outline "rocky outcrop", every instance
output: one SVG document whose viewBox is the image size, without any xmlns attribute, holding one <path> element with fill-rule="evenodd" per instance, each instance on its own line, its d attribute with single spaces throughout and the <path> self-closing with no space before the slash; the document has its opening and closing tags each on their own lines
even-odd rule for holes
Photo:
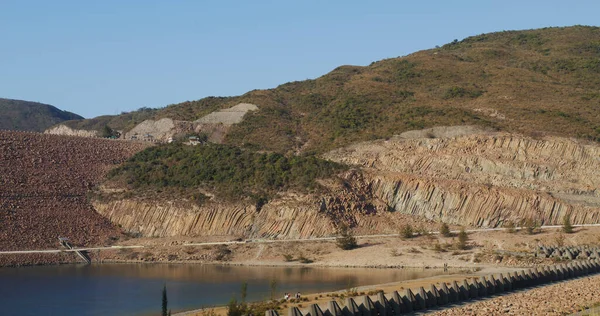
<svg viewBox="0 0 600 316">
<path fill-rule="evenodd" d="M 93 200 L 94 209 L 99 213 L 124 230 L 135 235 L 156 237 L 179 236 L 233 236 L 249 238 L 298 239 L 332 236 L 336 235 L 339 225 L 343 223 L 352 227 L 357 234 L 388 233 L 397 233 L 401 225 L 414 222 L 407 216 L 398 212 L 387 212 L 382 204 L 366 201 L 360 192 L 350 192 L 344 190 L 322 195 L 305 195 L 293 194 L 281 195 L 258 209 L 253 205 L 246 203 L 224 203 L 208 202 L 200 206 L 183 200 L 173 201 L 161 201 L 130 198 L 111 199 L 106 196 Z"/>
<path fill-rule="evenodd" d="M 195 121 L 195 123 L 202 124 L 221 124 L 225 126 L 230 126 L 234 124 L 240 123 L 243 119 L 247 112 L 259 110 L 256 105 L 247 103 L 241 103 L 230 108 L 217 111 L 211 113 Z"/>
<path fill-rule="evenodd" d="M 254 205 L 234 204 L 208 203 L 202 206 L 198 206 L 192 203 L 160 201 L 147 201 L 130 199 L 107 202 L 94 201 L 96 211 L 129 233 L 155 237 L 180 236 L 235 236 L 247 238 L 270 238 L 291 239 L 330 235 L 336 231 L 325 214 L 319 211 L 318 206 L 295 200 L 282 200 L 265 205 L 259 212 Z"/>
<path fill-rule="evenodd" d="M 400 174 L 383 174 L 379 173 L 372 176 L 372 185 L 375 195 L 387 202 L 391 209 L 407 214 L 423 217 L 431 220 L 462 225 L 490 227 L 501 227 L 507 220 L 517 224 L 524 219 L 531 218 L 543 225 L 561 224 L 564 216 L 569 215 L 573 223 L 580 224 L 600 223 L 600 208 L 574 204 L 558 199 L 547 193 L 537 191 L 472 184 L 457 181 L 436 179 L 419 178 L 412 175 Z"/>
<path fill-rule="evenodd" d="M 194 131 L 194 125 L 190 122 L 173 120 L 169 118 L 163 118 L 158 120 L 146 120 L 136 126 L 125 134 L 123 138 L 130 140 L 136 140 L 155 141 L 164 142 L 178 134 L 182 134 L 189 133 Z"/>
<path fill-rule="evenodd" d="M 230 126 L 241 122 L 247 112 L 259 110 L 256 105 L 245 103 L 240 103 L 233 107 L 213 112 L 193 122 L 187 121 L 179 121 L 168 118 L 164 118 L 157 120 L 146 120 L 136 126 L 125 134 L 124 138 L 130 140 L 138 140 L 164 142 L 171 138 L 194 132 L 199 133 L 206 133 L 210 142 L 221 143 Z"/>
<path fill-rule="evenodd" d="M 81 130 L 73 129 L 65 125 L 61 124 L 50 128 L 44 131 L 44 134 L 59 135 L 67 136 L 90 137 L 98 137 L 98 131 L 92 130 Z"/>
<path fill-rule="evenodd" d="M 600 223 L 600 146 L 562 138 L 535 139 L 506 133 L 474 132 L 470 128 L 459 127 L 424 131 L 383 140 L 357 144 L 328 153 L 326 158 L 336 161 L 362 167 L 371 179 L 374 195 L 384 201 L 394 210 L 435 220 L 442 220 L 451 223 L 480 226 L 498 226 L 507 220 L 517 221 L 526 218 L 533 218 L 544 224 L 559 224 L 564 215 L 571 215 L 571 220 L 576 223 Z"/>
</svg>

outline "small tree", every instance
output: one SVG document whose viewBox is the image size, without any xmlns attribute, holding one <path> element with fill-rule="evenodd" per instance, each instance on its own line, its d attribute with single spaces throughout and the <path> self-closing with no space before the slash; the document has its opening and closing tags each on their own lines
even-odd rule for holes
<svg viewBox="0 0 600 316">
<path fill-rule="evenodd" d="M 409 224 L 407 224 L 403 226 L 400 232 L 400 236 L 403 238 L 412 238 L 413 236 L 413 229 L 411 225 Z"/>
<path fill-rule="evenodd" d="M 515 231 L 515 226 L 514 222 L 510 221 L 507 221 L 504 225 L 505 228 L 508 233 L 514 233 Z"/>
<path fill-rule="evenodd" d="M 244 303 L 246 299 L 247 295 L 248 282 L 243 282 L 241 286 L 241 299 L 242 303 Z"/>
<path fill-rule="evenodd" d="M 524 224 L 526 233 L 530 235 L 535 234 L 538 226 L 536 221 L 531 218 L 529 218 L 525 220 Z"/>
<path fill-rule="evenodd" d="M 451 233 L 449 227 L 446 223 L 442 223 L 440 229 L 440 234 L 445 237 L 450 237 L 451 235 Z"/>
<path fill-rule="evenodd" d="M 415 230 L 418 236 L 428 236 L 430 233 L 428 229 L 422 224 L 420 224 Z"/>
<path fill-rule="evenodd" d="M 242 308 L 240 306 L 237 301 L 235 297 L 233 297 L 229 302 L 227 308 L 227 316 L 242 316 L 243 312 Z"/>
<path fill-rule="evenodd" d="M 104 138 L 117 137 L 117 136 L 119 133 L 111 128 L 107 125 L 105 125 L 102 130 L 101 132 L 101 136 Z"/>
<path fill-rule="evenodd" d="M 563 219 L 563 222 L 562 229 L 564 233 L 570 234 L 574 232 L 573 227 L 570 220 L 570 216 L 566 215 L 565 215 Z"/>
<path fill-rule="evenodd" d="M 337 246 L 342 249 L 345 250 L 349 250 L 354 249 L 358 247 L 357 241 L 356 239 L 346 225 L 341 225 L 339 231 L 340 235 L 336 240 Z"/>
<path fill-rule="evenodd" d="M 461 250 L 463 250 L 467 248 L 468 235 L 464 229 L 462 227 L 458 235 L 458 239 L 456 247 Z"/>
<path fill-rule="evenodd" d="M 274 298 L 275 293 L 277 288 L 277 281 L 274 279 L 273 278 L 270 282 L 270 286 L 271 294 L 270 292 L 271 298 L 272 301 Z"/>
<path fill-rule="evenodd" d="M 167 294 L 166 285 L 163 286 L 162 295 L 162 311 L 161 315 L 164 316 L 168 316 L 168 303 Z"/>
</svg>

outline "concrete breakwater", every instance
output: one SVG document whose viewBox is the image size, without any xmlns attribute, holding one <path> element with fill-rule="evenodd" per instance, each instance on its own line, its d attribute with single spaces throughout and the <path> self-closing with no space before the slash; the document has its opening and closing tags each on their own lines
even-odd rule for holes
<svg viewBox="0 0 600 316">
<path fill-rule="evenodd" d="M 466 279 L 460 284 L 457 280 L 452 283 L 431 284 L 427 291 L 423 286 L 416 293 L 409 289 L 405 289 L 405 294 L 401 295 L 397 290 L 387 296 L 381 292 L 374 296 L 363 296 L 359 299 L 347 297 L 343 306 L 334 301 L 329 301 L 326 307 L 314 304 L 305 310 L 301 310 L 297 307 L 291 307 L 288 312 L 288 316 L 317 316 L 330 315 L 334 316 L 349 315 L 357 316 L 362 315 L 401 315 L 467 301 L 526 288 L 575 278 L 600 272 L 600 263 L 598 260 L 576 262 L 523 270 L 514 273 L 490 275 L 478 278 L 474 278 L 470 281 Z M 277 311 L 271 310 L 266 312 L 266 316 L 278 316 Z"/>
</svg>

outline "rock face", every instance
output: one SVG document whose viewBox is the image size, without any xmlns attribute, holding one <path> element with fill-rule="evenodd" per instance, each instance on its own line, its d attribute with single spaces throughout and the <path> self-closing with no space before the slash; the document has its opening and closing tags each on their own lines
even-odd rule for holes
<svg viewBox="0 0 600 316">
<path fill-rule="evenodd" d="M 457 127 L 458 128 L 434 129 L 402 135 L 391 139 L 357 144 L 328 153 L 326 158 L 336 161 L 362 167 L 370 178 L 374 195 L 399 212 L 458 224 L 497 227 L 507 220 L 516 221 L 531 217 L 542 224 L 559 224 L 564 215 L 570 214 L 573 224 L 596 223 L 600 221 L 600 164 L 600 147 L 562 138 L 535 139 L 510 134 L 475 131 L 471 128 Z"/>
<path fill-rule="evenodd" d="M 146 201 L 139 199 L 95 199 L 92 203 L 99 213 L 127 232 L 152 237 L 183 236 L 234 236 L 249 238 L 299 239 L 332 236 L 336 235 L 338 225 L 343 222 L 352 226 L 357 234 L 367 234 L 375 232 L 384 233 L 397 233 L 401 225 L 410 220 L 404 214 L 388 212 L 381 206 L 381 212 L 375 216 L 377 207 L 365 208 L 364 203 L 356 196 L 351 196 L 347 193 L 337 192 L 325 196 L 288 194 L 277 198 L 266 204 L 259 210 L 253 205 L 241 203 L 219 203 L 209 202 L 199 206 L 191 202 L 181 201 Z M 370 213 L 363 210 L 369 209 Z"/>
<path fill-rule="evenodd" d="M 221 124 L 226 126 L 230 126 L 234 124 L 240 123 L 247 112 L 259 110 L 256 105 L 247 103 L 241 103 L 230 108 L 219 111 L 213 112 L 195 121 L 195 123 L 202 124 Z"/>
<path fill-rule="evenodd" d="M 210 203 L 201 207 L 190 203 L 156 202 L 147 202 L 136 200 L 118 200 L 106 203 L 94 202 L 95 209 L 102 215 L 121 227 L 126 231 L 152 237 L 183 236 L 236 236 L 248 238 L 280 238 L 287 239 L 329 235 L 335 230 L 324 213 L 318 213 L 317 206 L 290 201 L 266 205 L 258 212 L 255 206 L 239 204 L 238 205 Z"/>
<path fill-rule="evenodd" d="M 93 130 L 79 130 L 73 129 L 65 125 L 61 124 L 62 125 L 55 126 L 48 129 L 44 131 L 44 134 L 59 135 L 69 136 L 88 137 L 97 137 L 99 136 L 97 131 Z"/>
<path fill-rule="evenodd" d="M 129 140 L 133 139 L 151 141 L 157 141 L 164 142 L 168 139 L 178 134 L 193 132 L 195 128 L 191 122 L 173 120 L 168 118 L 163 118 L 158 120 L 146 120 L 136 126 L 125 134 L 124 137 Z"/>
<path fill-rule="evenodd" d="M 223 139 L 229 127 L 234 124 L 240 123 L 247 112 L 259 110 L 256 105 L 245 103 L 241 103 L 230 108 L 213 112 L 193 122 L 173 120 L 169 118 L 164 118 L 157 120 L 146 120 L 136 126 L 124 135 L 125 139 L 132 139 L 164 142 L 173 137 L 183 134 L 194 132 L 199 132 L 207 134 L 211 142 L 220 143 Z"/>
</svg>

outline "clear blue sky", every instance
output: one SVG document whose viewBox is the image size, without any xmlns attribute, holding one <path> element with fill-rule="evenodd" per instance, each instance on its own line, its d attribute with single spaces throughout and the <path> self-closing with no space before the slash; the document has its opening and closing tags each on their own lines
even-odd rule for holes
<svg viewBox="0 0 600 316">
<path fill-rule="evenodd" d="M 556 26 L 599 25 L 600 1 L 483 1 L 328 1 L 292 0 L 266 1 L 198 1 L 105 0 L 98 1 L 24 0 L 0 0 L 0 97 L 43 102 L 88 117 L 133 110 L 143 106 L 156 107 L 211 96 L 239 95 L 253 89 L 271 88 L 286 82 L 318 77 L 343 64 L 364 65 L 385 58 L 400 56 L 469 36 L 487 32 Z"/>
</svg>

